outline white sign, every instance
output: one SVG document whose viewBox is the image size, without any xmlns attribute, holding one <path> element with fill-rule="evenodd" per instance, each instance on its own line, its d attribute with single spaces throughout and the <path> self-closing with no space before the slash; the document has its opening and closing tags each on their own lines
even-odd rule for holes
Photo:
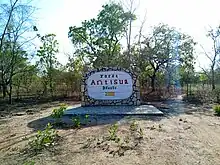
<svg viewBox="0 0 220 165">
<path fill-rule="evenodd" d="M 133 89 L 132 88 L 132 77 L 127 73 L 123 71 L 105 71 L 103 72 L 97 72 L 91 75 L 86 81 L 88 93 L 89 97 L 90 97 L 97 100 L 117 100 L 126 99 L 130 97 L 132 93 Z"/>
</svg>

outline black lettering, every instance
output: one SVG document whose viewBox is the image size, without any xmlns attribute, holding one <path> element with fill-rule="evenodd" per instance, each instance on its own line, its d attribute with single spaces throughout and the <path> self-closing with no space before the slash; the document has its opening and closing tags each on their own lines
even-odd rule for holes
<svg viewBox="0 0 220 165">
<path fill-rule="evenodd" d="M 108 85 L 108 81 L 106 79 L 105 81 L 105 85 Z"/>
<path fill-rule="evenodd" d="M 103 75 L 100 75 L 100 78 L 103 78 Z"/>
<path fill-rule="evenodd" d="M 96 85 L 94 80 L 92 80 L 91 85 Z"/>
<path fill-rule="evenodd" d="M 102 85 L 102 81 L 100 80 L 98 80 L 97 83 L 97 85 Z"/>
<path fill-rule="evenodd" d="M 122 84 L 123 84 L 123 80 L 119 80 L 119 83 Z"/>
<path fill-rule="evenodd" d="M 128 82 L 126 78 L 124 81 L 125 84 L 128 84 Z"/>
<path fill-rule="evenodd" d="M 115 85 L 119 84 L 118 83 L 117 79 L 115 79 L 114 82 Z"/>
</svg>

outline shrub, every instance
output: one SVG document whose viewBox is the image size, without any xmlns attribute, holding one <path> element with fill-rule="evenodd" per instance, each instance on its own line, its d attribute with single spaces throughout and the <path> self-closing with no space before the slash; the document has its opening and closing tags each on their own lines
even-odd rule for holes
<svg viewBox="0 0 220 165">
<path fill-rule="evenodd" d="M 217 88 L 213 90 L 213 93 L 216 99 L 216 102 L 219 103 L 220 103 L 220 88 Z"/>
<path fill-rule="evenodd" d="M 60 123 L 62 121 L 60 121 L 62 116 L 64 115 L 64 111 L 67 109 L 67 105 L 63 104 L 62 103 L 58 109 L 53 109 L 51 116 L 56 120 L 56 123 Z"/>
<path fill-rule="evenodd" d="M 28 161 L 23 164 L 25 165 L 35 165 L 35 162 L 33 161 Z"/>
<path fill-rule="evenodd" d="M 88 124 L 89 122 L 89 115 L 87 113 L 85 116 L 85 124 Z"/>
<path fill-rule="evenodd" d="M 118 125 L 117 124 L 113 124 L 113 126 L 112 124 L 108 130 L 109 134 L 109 140 L 117 141 L 117 134 L 116 134 L 118 130 Z"/>
<path fill-rule="evenodd" d="M 138 125 L 135 120 L 131 122 L 133 123 L 130 124 L 130 131 L 137 131 L 138 127 Z"/>
<path fill-rule="evenodd" d="M 215 111 L 216 115 L 220 116 L 220 105 L 217 105 L 213 107 L 214 111 Z"/>
<path fill-rule="evenodd" d="M 30 147 L 34 150 L 37 151 L 37 150 L 41 150 L 47 147 L 55 145 L 55 143 L 58 139 L 58 135 L 57 133 L 52 127 L 50 123 L 48 123 L 45 129 L 42 131 L 39 130 L 37 133 L 37 134 L 33 140 L 29 142 Z"/>
<path fill-rule="evenodd" d="M 72 118 L 72 122 L 74 123 L 74 127 L 76 128 L 80 128 L 81 124 L 80 117 L 78 116 L 76 116 Z"/>
</svg>

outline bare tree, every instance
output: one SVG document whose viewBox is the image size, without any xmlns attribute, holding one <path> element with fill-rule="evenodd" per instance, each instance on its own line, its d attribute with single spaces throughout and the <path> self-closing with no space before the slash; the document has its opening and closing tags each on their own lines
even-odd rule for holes
<svg viewBox="0 0 220 165">
<path fill-rule="evenodd" d="M 213 52 L 211 53 L 206 52 L 203 46 L 201 44 L 202 50 L 203 48 L 204 53 L 209 60 L 210 60 L 211 64 L 210 68 L 211 76 L 211 80 L 212 90 L 216 89 L 215 88 L 215 69 L 217 66 L 219 58 L 220 52 L 220 47 L 219 43 L 220 37 L 220 26 L 215 29 L 211 28 L 210 29 L 208 32 L 207 36 L 212 40 L 213 45 L 212 50 L 213 48 Z M 204 72 L 204 69 L 203 70 Z"/>
<path fill-rule="evenodd" d="M 3 97 L 5 97 L 8 93 L 10 104 L 12 101 L 12 86 L 13 76 L 19 73 L 26 71 L 28 63 L 27 61 L 28 57 L 28 53 L 24 50 L 30 47 L 31 42 L 35 37 L 28 35 L 28 37 L 25 37 L 27 33 L 32 31 L 33 27 L 32 24 L 33 22 L 31 17 L 36 9 L 30 5 L 30 2 L 26 3 L 22 3 L 21 1 L 15 0 L 11 0 L 9 4 L 2 4 L 0 10 L 1 8 L 2 17 L 1 26 L 0 33 L 2 29 L 0 43 L 0 76 L 1 74 L 0 82 L 1 87 L 2 85 Z"/>
<path fill-rule="evenodd" d="M 128 22 L 128 28 L 126 32 L 126 36 L 127 48 L 127 53 L 129 62 L 131 62 L 131 47 L 132 43 L 131 45 L 132 29 L 132 23 L 136 18 L 133 17 L 138 7 L 138 5 L 135 6 L 135 0 L 125 0 L 127 1 L 123 2 L 122 1 L 123 5 L 127 11 L 131 13 L 131 15 L 129 16 L 131 16 Z"/>
</svg>

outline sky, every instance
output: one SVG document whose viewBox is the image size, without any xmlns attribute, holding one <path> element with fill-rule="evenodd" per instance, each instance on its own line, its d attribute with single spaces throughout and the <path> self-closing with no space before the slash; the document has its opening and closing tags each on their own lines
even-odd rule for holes
<svg viewBox="0 0 220 165">
<path fill-rule="evenodd" d="M 208 68 L 209 66 L 208 60 L 202 52 L 200 45 L 204 47 L 207 52 L 210 52 L 212 48 L 211 40 L 208 39 L 206 35 L 210 26 L 213 27 L 220 25 L 220 12 L 219 8 L 220 4 L 220 0 L 135 0 L 134 6 L 137 8 L 135 12 L 137 19 L 132 26 L 133 26 L 132 33 L 134 37 L 138 32 L 140 25 L 144 18 L 145 12 L 147 12 L 145 25 L 142 33 L 146 35 L 151 32 L 151 27 L 159 24 L 160 23 L 165 23 L 176 28 L 185 33 L 191 35 L 198 44 L 196 48 L 197 63 L 196 67 L 198 71 L 199 66 Z M 39 8 L 35 15 L 37 19 L 37 26 L 41 35 L 42 34 L 53 33 L 57 35 L 58 42 L 60 43 L 60 52 L 57 57 L 61 63 L 67 63 L 67 58 L 64 53 L 72 53 L 72 45 L 68 37 L 68 28 L 73 25 L 80 26 L 82 21 L 96 17 L 96 16 L 102 8 L 102 5 L 110 1 L 108 0 L 35 0 L 32 4 Z"/>
</svg>

